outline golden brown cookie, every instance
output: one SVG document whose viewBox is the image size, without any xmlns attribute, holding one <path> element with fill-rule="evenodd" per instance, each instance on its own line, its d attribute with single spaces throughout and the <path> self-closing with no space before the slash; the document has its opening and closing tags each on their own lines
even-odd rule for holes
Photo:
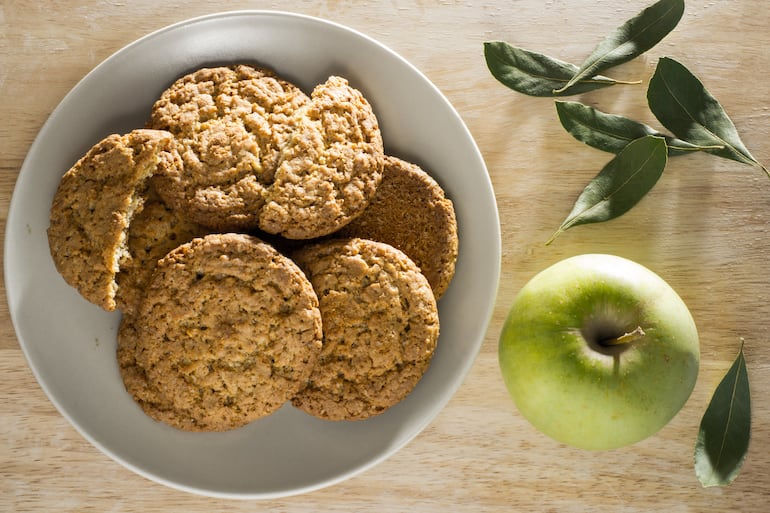
<svg viewBox="0 0 770 513">
<path fill-rule="evenodd" d="M 125 314 L 133 314 L 143 295 L 144 289 L 153 272 L 158 261 L 173 249 L 198 237 L 206 235 L 209 231 L 198 224 L 188 220 L 179 212 L 166 205 L 158 196 L 154 187 L 150 187 L 142 209 L 133 218 L 128 229 L 127 248 L 127 255 L 120 267 L 116 280 L 118 286 L 115 298 L 118 308 Z"/>
<path fill-rule="evenodd" d="M 174 139 L 168 132 L 155 130 L 136 130 L 124 135 L 110 135 L 90 149 L 62 178 L 54 197 L 50 213 L 50 224 L 47 232 L 50 249 L 56 268 L 68 284 L 75 288 L 88 300 L 107 310 L 114 310 L 116 306 L 115 297 L 117 286 L 115 277 L 126 254 L 126 233 L 133 215 L 141 209 L 147 178 L 160 169 L 168 170 L 181 165 L 174 146 Z"/>
<path fill-rule="evenodd" d="M 446 291 L 454 275 L 458 249 L 457 223 L 453 205 L 437 182 L 418 166 L 392 156 L 386 156 L 382 181 L 373 200 L 363 213 L 338 232 L 340 236 L 365 238 L 387 243 L 401 250 L 417 264 L 430 283 L 436 298 L 440 298 Z"/>
<path fill-rule="evenodd" d="M 148 415 L 177 428 L 192 431 L 219 431 L 237 428 L 275 411 L 304 386 L 319 356 L 322 338 L 321 319 L 316 295 L 302 271 L 290 260 L 256 238 L 238 234 L 214 234 L 198 238 L 172 251 L 158 263 L 136 315 L 124 317 L 118 336 L 118 361 L 126 388 Z"/>
<path fill-rule="evenodd" d="M 203 68 L 180 78 L 169 87 L 153 105 L 149 127 L 171 131 L 181 143 L 184 167 L 176 173 L 165 175 L 159 190 L 166 202 L 198 223 L 220 231 L 237 230 L 256 227 L 259 213 L 264 201 L 265 189 L 272 183 L 281 148 L 293 130 L 294 114 L 299 107 L 309 102 L 309 98 L 297 87 L 266 69 L 243 65 L 226 67 Z"/>
<path fill-rule="evenodd" d="M 310 103 L 298 111 L 294 130 L 281 154 L 281 162 L 275 174 L 274 181 L 266 194 L 266 202 L 260 213 L 259 227 L 266 232 L 292 239 L 309 239 L 327 235 L 337 230 L 362 212 L 374 195 L 381 180 L 384 154 L 382 139 L 377 119 L 370 105 L 359 90 L 352 88 L 344 78 L 332 76 L 324 83 L 317 86 L 312 93 Z"/>
<path fill-rule="evenodd" d="M 291 403 L 310 414 L 324 419 L 339 420 L 364 419 L 381 413 L 408 396 L 429 366 L 439 336 L 439 321 L 436 304 L 430 285 L 414 263 L 400 251 L 386 244 L 355 238 L 331 240 L 310 245 L 297 251 L 293 257 L 306 273 L 318 295 L 323 324 L 324 345 L 319 359 L 306 387 L 295 396 Z"/>
</svg>

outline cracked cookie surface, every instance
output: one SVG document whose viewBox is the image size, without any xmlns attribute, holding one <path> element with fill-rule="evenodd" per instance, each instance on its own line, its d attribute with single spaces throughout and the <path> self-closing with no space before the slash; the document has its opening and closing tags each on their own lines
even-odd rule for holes
<svg viewBox="0 0 770 513">
<path fill-rule="evenodd" d="M 354 238 L 326 241 L 310 245 L 295 252 L 293 257 L 307 275 L 318 295 L 323 324 L 324 347 L 306 386 L 291 400 L 295 406 L 312 415 L 331 420 L 358 420 L 380 414 L 406 397 L 414 388 L 429 366 L 439 335 L 439 322 L 436 304 L 430 285 L 414 263 L 400 251 L 386 244 Z"/>
<path fill-rule="evenodd" d="M 382 177 L 383 157 L 383 144 L 378 122 L 371 106 L 360 91 L 350 86 L 344 78 L 333 76 L 313 90 L 310 103 L 298 111 L 294 130 L 281 154 L 281 162 L 275 174 L 274 181 L 266 195 L 266 202 L 260 213 L 259 227 L 266 232 L 292 239 L 309 239 L 328 235 L 339 229 L 361 213 L 374 195 Z"/>
<path fill-rule="evenodd" d="M 263 205 L 266 188 L 271 184 L 280 156 L 280 149 L 293 131 L 294 113 L 310 100 L 299 88 L 267 69 L 244 65 L 235 65 L 226 67 L 203 68 L 180 78 L 169 87 L 153 105 L 149 127 L 171 131 L 180 143 L 184 167 L 179 172 L 165 176 L 159 189 L 165 201 L 176 208 L 184 210 L 191 219 L 210 228 L 223 231 L 253 228 L 257 226 L 259 213 Z"/>
</svg>

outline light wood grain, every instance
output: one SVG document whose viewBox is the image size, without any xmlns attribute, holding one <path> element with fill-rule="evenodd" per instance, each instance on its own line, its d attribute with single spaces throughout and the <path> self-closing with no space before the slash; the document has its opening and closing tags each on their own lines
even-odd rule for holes
<svg viewBox="0 0 770 513">
<path fill-rule="evenodd" d="M 256 8 L 288 10 L 324 17 L 360 30 L 385 43 L 418 67 L 442 90 L 463 117 L 484 155 L 498 200 L 503 236 L 502 275 L 496 308 L 480 355 L 456 396 L 427 429 L 395 456 L 351 480 L 307 495 L 266 502 L 233 502 L 204 498 L 168 489 L 128 471 L 86 442 L 55 409 L 37 383 L 16 340 L 4 301 L 0 307 L 0 510 L 80 512 L 329 511 L 453 511 L 640 512 L 767 511 L 770 506 L 770 254 L 770 180 L 755 168 L 703 155 L 675 159 L 653 191 L 631 213 L 608 224 L 574 228 L 548 247 L 543 244 L 568 212 L 577 195 L 608 157 L 575 141 L 559 126 L 551 100 L 523 97 L 506 89 L 490 77 L 483 60 L 482 41 L 498 39 L 574 62 L 580 62 L 607 32 L 651 2 L 596 0 L 413 1 L 359 2 L 350 0 L 212 3 L 196 0 L 186 2 L 66 0 L 51 2 L 3 1 L 0 8 L 0 223 L 4 227 L 15 178 L 35 135 L 62 97 L 94 66 L 126 44 L 164 25 L 223 9 Z M 657 435 L 631 447 L 607 453 L 593 453 L 566 448 L 540 435 L 518 414 L 505 391 L 497 365 L 497 338 L 507 309 L 519 287 L 537 271 L 564 257 L 585 252 L 607 252 L 629 257 L 657 271 L 679 291 L 692 310 L 702 337 L 702 366 L 694 394 L 679 415 Z M 770 165 L 770 111 L 766 75 L 770 65 L 770 10 L 757 0 L 692 1 L 678 29 L 648 54 L 613 71 L 616 78 L 648 81 L 659 55 L 671 55 L 689 67 L 722 102 L 755 157 Z M 746 354 L 753 390 L 753 436 L 747 461 L 737 481 L 726 489 L 702 489 L 692 473 L 692 450 L 699 421 L 714 388 L 738 350 L 740 337 L 746 338 Z M 625 114 L 658 126 L 645 107 L 644 86 L 627 86 L 584 95 L 581 99 L 607 111 Z"/>
</svg>

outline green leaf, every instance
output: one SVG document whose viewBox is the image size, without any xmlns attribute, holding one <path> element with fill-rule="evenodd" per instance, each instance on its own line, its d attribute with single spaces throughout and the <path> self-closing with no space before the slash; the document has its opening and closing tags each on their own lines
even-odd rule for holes
<svg viewBox="0 0 770 513">
<path fill-rule="evenodd" d="M 751 422 L 750 389 L 742 339 L 739 353 L 733 364 L 717 387 L 701 422 L 694 453 L 694 462 L 696 476 L 704 487 L 729 485 L 738 475 L 747 454 L 750 438 Z"/>
<path fill-rule="evenodd" d="M 708 149 L 713 149 L 722 147 L 706 147 L 698 146 L 659 132 L 647 125 L 619 115 L 608 114 L 579 102 L 561 101 L 555 101 L 558 116 L 564 128 L 576 139 L 594 148 L 616 154 L 620 152 L 631 142 L 647 135 L 665 138 L 669 156 L 678 156 Z"/>
<path fill-rule="evenodd" d="M 545 97 L 563 96 L 552 92 L 569 81 L 578 70 L 577 66 L 542 54 L 522 49 L 501 41 L 490 41 L 484 43 L 484 53 L 488 69 L 494 77 L 503 84 L 513 90 L 530 96 Z M 574 85 L 568 94 L 577 94 L 621 83 L 610 78 L 601 76 L 593 76 L 582 80 Z"/>
<path fill-rule="evenodd" d="M 659 42 L 676 27 L 684 12 L 684 0 L 660 0 L 645 9 L 616 29 L 601 42 L 595 48 L 569 82 L 556 92 L 562 93 L 569 89 L 576 83 L 611 67 L 627 62 L 649 50 Z"/>
<path fill-rule="evenodd" d="M 770 177 L 770 172 L 753 157 L 739 137 L 737 129 L 720 104 L 706 89 L 700 81 L 684 66 L 671 58 L 665 57 L 660 59 L 648 87 L 647 97 L 650 109 L 659 121 L 676 136 L 693 144 L 705 146 L 717 146 L 721 148 L 705 150 L 712 154 L 762 168 Z"/>
<path fill-rule="evenodd" d="M 603 222 L 616 218 L 625 213 L 638 203 L 647 192 L 656 184 L 664 169 L 667 161 L 667 150 L 664 138 L 648 135 L 634 141 L 629 144 L 604 167 L 579 196 L 571 212 L 556 232 L 545 244 L 550 244 L 559 235 L 571 227 L 583 224 Z"/>
</svg>

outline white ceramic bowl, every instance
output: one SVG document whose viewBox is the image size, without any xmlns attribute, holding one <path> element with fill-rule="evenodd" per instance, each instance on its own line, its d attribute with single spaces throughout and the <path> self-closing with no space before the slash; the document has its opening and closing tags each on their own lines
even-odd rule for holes
<svg viewBox="0 0 770 513">
<path fill-rule="evenodd" d="M 59 410 L 85 438 L 109 456 L 139 474 L 178 489 L 211 496 L 239 498 L 272 498 L 296 494 L 327 486 L 357 474 L 395 453 L 427 426 L 457 390 L 478 353 L 490 318 L 498 284 L 500 263 L 500 229 L 494 195 L 484 162 L 467 128 L 445 97 L 413 66 L 381 44 L 360 33 L 328 21 L 282 12 L 238 11 L 197 18 L 159 30 L 123 48 L 94 69 L 64 98 L 40 131 L 21 169 L 9 210 L 5 246 L 5 279 L 11 316 L 24 353 L 42 388 Z M 158 423 L 145 416 L 122 387 L 114 352 L 119 313 L 107 313 L 83 300 L 56 272 L 49 254 L 46 234 L 50 204 L 61 176 L 89 148 L 109 133 L 123 133 L 143 125 L 156 98 L 175 78 L 205 65 L 251 61 L 267 65 L 308 91 L 334 73 L 345 77 L 368 97 L 380 122 L 387 152 L 418 163 L 431 172 L 455 203 L 461 243 L 454 282 L 439 304 L 441 334 L 431 367 L 409 398 L 377 417 L 361 422 L 332 422 L 315 419 L 287 405 L 276 413 L 240 429 L 223 433 L 185 433 Z"/>
</svg>

